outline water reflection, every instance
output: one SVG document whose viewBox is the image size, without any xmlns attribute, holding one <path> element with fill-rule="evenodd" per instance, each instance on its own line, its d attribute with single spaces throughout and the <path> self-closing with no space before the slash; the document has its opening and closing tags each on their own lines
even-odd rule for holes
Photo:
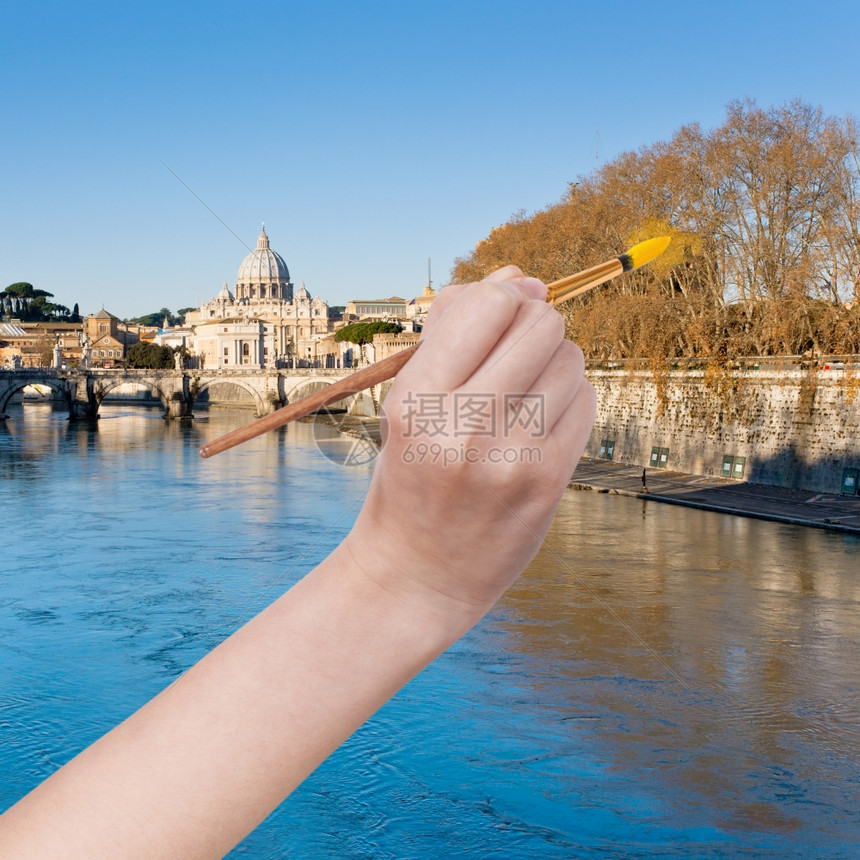
<svg viewBox="0 0 860 860">
<path fill-rule="evenodd" d="M 850 857 L 858 840 L 860 640 L 860 544 L 855 538 L 602 494 L 568 492 L 541 554 L 490 617 L 397 696 L 234 853 L 236 857 L 529 856 L 726 856 L 746 849 L 758 855 Z M 0 809 L 156 692 L 315 564 L 348 530 L 366 490 L 370 469 L 344 469 L 318 453 L 310 427 L 296 424 L 204 462 L 195 455 L 199 445 L 248 420 L 248 413 L 212 411 L 189 422 L 164 422 L 158 407 L 108 406 L 94 424 L 72 423 L 46 405 L 24 405 L 0 428 L 0 496 L 4 512 L 0 589 Z M 330 445 L 352 445 L 332 434 Z"/>
<path fill-rule="evenodd" d="M 856 801 L 860 742 L 860 673 L 851 655 L 860 644 L 860 588 L 857 578 L 860 545 L 855 539 L 659 505 L 605 495 L 569 493 L 544 548 L 520 584 L 507 595 L 500 624 L 516 639 L 516 650 L 533 658 L 522 674 L 547 686 L 566 679 L 565 719 L 579 730 L 585 726 L 609 764 L 646 792 L 663 794 L 671 786 L 678 818 L 712 808 L 714 825 L 728 830 L 776 832 L 835 828 L 846 837 L 857 835 Z"/>
</svg>

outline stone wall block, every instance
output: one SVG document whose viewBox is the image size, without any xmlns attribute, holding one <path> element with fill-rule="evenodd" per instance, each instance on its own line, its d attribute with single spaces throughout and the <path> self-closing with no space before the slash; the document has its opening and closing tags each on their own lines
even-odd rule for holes
<svg viewBox="0 0 860 860">
<path fill-rule="evenodd" d="M 840 492 L 843 468 L 860 468 L 860 397 L 850 399 L 840 371 L 742 372 L 718 366 L 715 370 L 661 373 L 658 379 L 649 372 L 591 371 L 587 374 L 597 393 L 597 417 L 586 453 L 598 457 L 601 439 L 615 440 L 614 460 L 648 467 L 653 447 L 669 448 L 668 468 L 695 474 L 719 475 L 724 456 L 746 457 L 744 480 L 823 492 Z"/>
</svg>

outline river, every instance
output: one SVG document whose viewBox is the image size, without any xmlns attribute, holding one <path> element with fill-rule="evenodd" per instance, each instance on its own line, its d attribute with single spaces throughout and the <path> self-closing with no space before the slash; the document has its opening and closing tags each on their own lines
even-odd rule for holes
<svg viewBox="0 0 860 860">
<path fill-rule="evenodd" d="M 860 823 L 860 541 L 854 537 L 595 493 L 567 492 L 541 554 L 487 618 L 401 692 L 337 752 L 229 856 L 254 858 L 589 857 L 857 857 Z M 49 405 L 14 405 L 0 431 L 0 811 L 140 705 L 311 568 L 350 529 L 368 484 L 371 466 L 343 467 L 319 451 L 345 452 L 351 444 L 329 429 L 294 424 L 206 462 L 196 457 L 196 447 L 249 418 L 249 413 L 212 410 L 189 422 L 165 422 L 152 407 L 105 406 L 97 425 L 69 422 Z"/>
</svg>

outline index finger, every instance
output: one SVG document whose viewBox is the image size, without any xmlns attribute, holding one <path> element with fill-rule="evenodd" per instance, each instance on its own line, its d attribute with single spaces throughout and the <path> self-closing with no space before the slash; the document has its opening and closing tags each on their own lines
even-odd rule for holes
<svg viewBox="0 0 860 860">
<path fill-rule="evenodd" d="M 475 284 L 466 285 L 435 320 L 432 327 L 426 328 L 422 336 L 422 347 L 398 375 L 397 383 L 413 385 L 418 378 L 428 391 L 441 392 L 453 390 L 461 385 L 472 376 L 511 325 L 523 303 L 529 300 L 523 290 L 513 282 L 486 280 Z"/>
<path fill-rule="evenodd" d="M 536 278 L 524 276 L 521 270 L 517 266 L 509 265 L 491 273 L 482 280 L 487 281 L 508 281 L 515 284 L 530 297 L 544 301 L 547 295 L 547 287 L 543 282 Z M 441 316 L 445 314 L 456 298 L 472 284 L 450 284 L 442 289 L 430 308 L 423 330 L 425 334 L 430 332 L 438 323 Z"/>
</svg>

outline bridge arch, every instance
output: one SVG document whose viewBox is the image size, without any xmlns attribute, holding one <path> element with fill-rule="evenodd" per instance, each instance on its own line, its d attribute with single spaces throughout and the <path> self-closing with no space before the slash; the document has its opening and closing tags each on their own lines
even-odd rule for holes
<svg viewBox="0 0 860 860">
<path fill-rule="evenodd" d="M 67 410 L 71 413 L 71 397 L 67 380 L 46 375 L 35 375 L 30 378 L 23 378 L 19 374 L 2 374 L 0 378 L 0 417 L 5 416 L 7 408 L 12 398 L 19 392 L 31 385 L 44 385 L 59 395 Z"/>
<path fill-rule="evenodd" d="M 257 415 L 261 415 L 265 413 L 266 407 L 258 390 L 240 377 L 229 377 L 222 377 L 200 378 L 191 391 L 191 408 L 203 392 L 207 392 L 211 387 L 221 385 L 232 385 L 247 393 L 253 401 Z"/>
<path fill-rule="evenodd" d="M 300 381 L 291 388 L 285 397 L 285 403 L 291 403 L 334 384 L 340 379 L 328 377 L 311 377 Z M 352 414 L 366 392 L 358 392 L 357 394 L 349 395 L 329 406 L 336 408 L 344 408 L 348 413 Z"/>
<path fill-rule="evenodd" d="M 106 396 L 119 386 L 131 383 L 147 390 L 160 401 L 166 412 L 169 408 L 169 398 L 155 380 L 142 375 L 131 378 L 124 376 L 115 378 L 109 377 L 104 378 L 100 377 L 93 391 L 96 401 L 96 408 L 100 407 Z"/>
</svg>

